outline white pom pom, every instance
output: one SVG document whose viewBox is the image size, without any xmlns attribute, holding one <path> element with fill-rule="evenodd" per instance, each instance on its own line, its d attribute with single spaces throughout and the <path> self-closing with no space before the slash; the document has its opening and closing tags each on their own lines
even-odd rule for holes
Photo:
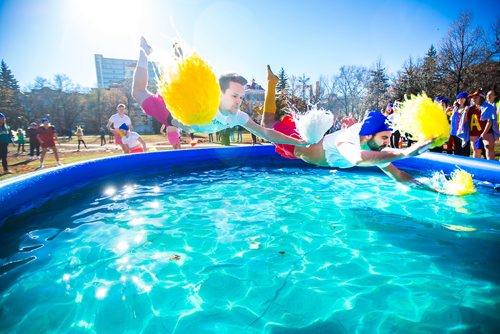
<svg viewBox="0 0 500 334">
<path fill-rule="evenodd" d="M 322 108 L 318 109 L 314 105 L 308 112 L 302 115 L 295 113 L 293 115 L 297 130 L 301 137 L 303 139 L 309 143 L 314 144 L 320 141 L 324 136 L 327 131 L 333 126 L 333 122 L 334 118 L 331 112 Z"/>
</svg>

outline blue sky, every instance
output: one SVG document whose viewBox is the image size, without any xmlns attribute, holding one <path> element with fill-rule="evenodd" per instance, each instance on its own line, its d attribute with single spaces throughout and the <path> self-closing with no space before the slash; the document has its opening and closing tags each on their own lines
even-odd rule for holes
<svg viewBox="0 0 500 334">
<path fill-rule="evenodd" d="M 265 65 L 269 64 L 276 71 L 283 66 L 288 75 L 305 75 L 316 81 L 320 75 L 334 76 L 342 65 L 360 65 L 370 67 L 380 58 L 390 74 L 395 74 L 409 57 L 422 57 L 432 44 L 438 45 L 461 10 L 473 10 L 473 24 L 482 26 L 487 33 L 500 14 L 500 7 L 496 1 L 380 1 L 274 0 L 67 0 L 0 0 L 0 56 L 14 73 L 22 88 L 34 82 L 35 77 L 40 76 L 51 80 L 55 74 L 67 74 L 74 82 L 86 87 L 96 87 L 94 53 L 100 53 L 103 57 L 137 59 L 139 37 L 144 34 L 155 50 L 153 60 L 166 61 L 172 40 L 179 36 L 213 66 L 217 75 L 226 72 L 237 72 L 262 84 L 265 79 Z"/>
</svg>

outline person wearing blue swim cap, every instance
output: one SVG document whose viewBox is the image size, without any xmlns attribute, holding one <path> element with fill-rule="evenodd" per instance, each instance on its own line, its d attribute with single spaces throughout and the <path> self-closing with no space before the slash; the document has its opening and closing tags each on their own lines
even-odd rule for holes
<svg viewBox="0 0 500 334">
<path fill-rule="evenodd" d="M 309 147 L 296 147 L 294 151 L 295 156 L 305 161 L 316 165 L 343 168 L 348 168 L 356 166 L 376 166 L 382 169 L 387 175 L 400 182 L 415 182 L 414 178 L 410 175 L 396 168 L 391 162 L 397 160 L 418 155 L 428 150 L 432 140 L 422 141 L 406 149 L 388 149 L 392 132 L 392 128 L 386 116 L 379 111 L 369 111 L 363 122 L 355 124 L 348 128 L 326 135 L 320 142 Z"/>
<path fill-rule="evenodd" d="M 138 153 L 147 151 L 147 147 L 145 142 L 140 135 L 136 132 L 130 130 L 129 126 L 125 123 L 121 124 L 118 129 L 120 134 L 122 142 L 124 146 L 124 153 L 128 154 L 129 153 Z"/>
<path fill-rule="evenodd" d="M 301 159 L 308 163 L 320 166 L 342 168 L 348 168 L 356 166 L 377 166 L 388 175 L 399 182 L 408 182 L 429 189 L 418 182 L 409 174 L 398 169 L 390 162 L 418 155 L 428 150 L 433 139 L 420 141 L 410 147 L 403 149 L 386 149 L 390 144 L 390 139 L 392 132 L 391 124 L 387 117 L 379 111 L 368 111 L 362 123 L 357 123 L 349 127 L 324 136 L 318 143 L 306 147 L 300 146 L 278 144 L 274 143 L 276 147 L 276 152 L 286 158 L 295 159 Z M 275 103 L 270 103 L 276 99 L 275 88 L 277 82 L 269 79 L 275 77 L 268 65 L 268 84 L 264 106 L 262 125 L 288 135 L 300 137 L 293 117 L 288 115 L 278 122 L 274 121 L 274 115 L 276 110 Z"/>
</svg>

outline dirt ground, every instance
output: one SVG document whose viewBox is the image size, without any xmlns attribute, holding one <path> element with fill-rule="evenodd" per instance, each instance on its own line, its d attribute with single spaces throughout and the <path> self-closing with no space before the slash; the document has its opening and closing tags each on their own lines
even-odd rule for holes
<svg viewBox="0 0 500 334">
<path fill-rule="evenodd" d="M 61 162 L 67 164 L 99 158 L 123 154 L 121 148 L 113 143 L 108 142 L 105 146 L 100 146 L 100 136 L 85 136 L 84 139 L 87 146 L 87 150 L 82 144 L 78 152 L 77 140 L 75 136 L 69 142 L 67 138 L 59 137 L 59 143 L 57 146 Z M 4 180 L 17 176 L 39 170 L 40 161 L 36 159 L 34 160 L 29 160 L 29 143 L 25 144 L 25 152 L 17 153 L 17 145 L 9 145 L 8 163 L 9 167 L 13 174 L 0 175 L 0 183 Z M 171 150 L 172 148 L 164 137 L 160 135 L 141 135 L 146 142 L 149 151 L 160 151 Z M 209 143 L 208 139 L 208 135 L 196 135 L 196 144 L 192 147 L 190 137 L 181 137 L 181 148 L 185 149 L 213 147 L 223 147 L 217 143 Z M 45 168 L 55 167 L 56 163 L 54 155 L 50 150 L 46 155 L 44 163 Z M 231 146 L 252 144 L 251 135 L 243 133 L 243 143 L 231 143 Z M 108 136 L 105 140 L 108 141 Z"/>
</svg>

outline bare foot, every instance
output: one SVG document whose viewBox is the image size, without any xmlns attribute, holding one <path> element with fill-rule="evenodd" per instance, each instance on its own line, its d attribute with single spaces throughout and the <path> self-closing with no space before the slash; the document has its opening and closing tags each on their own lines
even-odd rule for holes
<svg viewBox="0 0 500 334">
<path fill-rule="evenodd" d="M 267 80 L 270 81 L 278 82 L 279 80 L 279 79 L 272 71 L 269 65 L 267 65 Z"/>
<path fill-rule="evenodd" d="M 140 44 L 140 48 L 144 51 L 147 56 L 149 56 L 153 50 L 149 45 L 143 36 L 141 36 Z"/>
</svg>

